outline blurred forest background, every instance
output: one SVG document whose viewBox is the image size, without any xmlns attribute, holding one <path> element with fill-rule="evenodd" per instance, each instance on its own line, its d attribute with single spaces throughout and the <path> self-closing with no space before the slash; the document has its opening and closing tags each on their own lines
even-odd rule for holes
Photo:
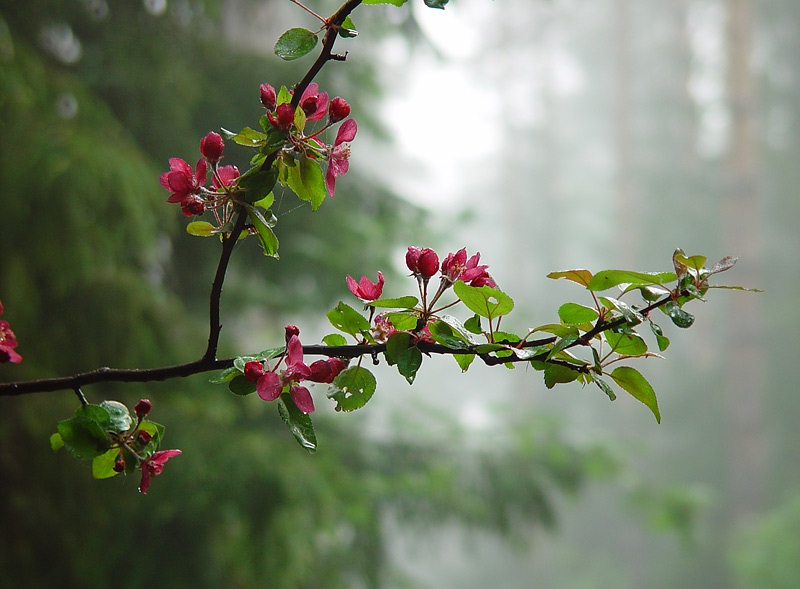
<svg viewBox="0 0 800 589">
<path fill-rule="evenodd" d="M 362 7 L 353 15 L 360 36 L 336 46 L 351 51 L 345 64 L 331 63 L 318 81 L 322 89 L 349 99 L 359 126 L 348 176 L 314 216 L 288 193 L 277 211 L 281 262 L 264 258 L 255 242 L 239 245 L 223 291 L 221 357 L 260 350 L 282 340 L 284 323 L 297 323 L 306 344 L 327 334 L 322 312 L 348 296 L 343 277 L 387 273 L 389 294 L 408 294 L 401 256 L 409 244 L 481 253 L 497 281 L 518 302 L 512 321 L 519 329 L 552 321 L 560 302 L 585 302 L 579 289 L 543 278 L 551 270 L 580 267 L 669 270 L 672 250 L 742 258 L 725 282 L 766 289 L 762 295 L 712 291 L 689 332 L 671 329 L 667 360 L 648 360 L 642 369 L 659 394 L 663 424 L 630 397 L 612 403 L 598 390 L 570 385 L 548 392 L 536 372 L 473 368 L 466 377 L 447 359 L 426 360 L 413 389 L 392 371 L 379 371 L 377 396 L 358 413 L 336 416 L 316 387 L 319 453 L 300 450 L 269 404 L 207 384 L 208 375 L 150 385 L 95 385 L 84 390 L 91 401 L 152 399 L 154 420 L 167 425 L 165 447 L 183 449 L 143 497 L 134 479 L 93 481 L 89 466 L 49 450 L 48 437 L 77 405 L 72 392 L 0 399 L 0 571 L 10 587 L 140 587 L 155 581 L 166 587 L 720 587 L 796 587 L 800 581 L 799 399 L 795 375 L 800 207 L 800 5 L 792 0 L 504 0 L 453 0 L 442 13 L 412 0 L 404 7 Z M 312 59 L 284 64 L 270 53 L 282 30 L 315 23 L 283 0 L 0 0 L 0 295 L 25 361 L 0 367 L 1 381 L 61 375 L 103 367 L 146 367 L 193 360 L 205 349 L 207 297 L 220 244 L 185 235 L 185 220 L 157 182 L 170 156 L 197 162 L 199 139 L 212 129 L 254 126 L 261 113 L 257 86 L 296 83 Z M 244 168 L 250 154 L 229 144 L 225 162 Z M 309 2 L 321 14 L 333 13 L 338 3 Z"/>
</svg>

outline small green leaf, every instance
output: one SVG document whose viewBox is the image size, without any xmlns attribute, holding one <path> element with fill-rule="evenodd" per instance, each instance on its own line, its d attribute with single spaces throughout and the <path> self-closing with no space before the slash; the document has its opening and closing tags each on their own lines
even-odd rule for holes
<svg viewBox="0 0 800 589">
<path fill-rule="evenodd" d="M 96 422 L 105 430 L 107 429 L 111 422 L 111 417 L 108 411 L 99 405 L 87 404 L 88 405 L 83 405 L 78 408 L 75 413 L 76 416 L 84 416 Z"/>
<path fill-rule="evenodd" d="M 110 424 L 105 429 L 121 433 L 129 430 L 133 425 L 133 420 L 127 407 L 123 404 L 116 401 L 106 400 L 99 404 L 101 408 L 107 412 L 110 418 Z"/>
<path fill-rule="evenodd" d="M 431 8 L 444 9 L 445 5 L 450 1 L 448 0 L 424 0 L 425 5 Z"/>
<path fill-rule="evenodd" d="M 419 349 L 415 347 L 410 347 L 403 351 L 399 356 L 397 361 L 398 371 L 405 377 L 409 384 L 413 384 L 417 372 L 422 362 L 422 355 Z"/>
<path fill-rule="evenodd" d="M 389 320 L 394 328 L 399 331 L 407 331 L 412 330 L 416 327 L 418 319 L 417 316 L 411 313 L 394 312 L 390 313 L 386 313 L 384 317 Z"/>
<path fill-rule="evenodd" d="M 585 306 L 570 302 L 562 305 L 557 312 L 562 322 L 568 325 L 576 325 L 595 321 L 599 317 L 595 310 Z"/>
<path fill-rule="evenodd" d="M 269 223 L 262 214 L 260 210 L 250 205 L 244 205 L 247 207 L 249 219 L 256 230 L 264 255 L 272 257 L 279 258 L 278 253 L 279 241 L 269 225 Z"/>
<path fill-rule="evenodd" d="M 408 349 L 410 341 L 410 334 L 403 332 L 396 332 L 389 337 L 386 343 L 385 359 L 390 366 L 397 364 L 399 357 L 404 351 Z"/>
<path fill-rule="evenodd" d="M 186 228 L 188 234 L 196 236 L 208 237 L 213 235 L 217 232 L 212 224 L 206 221 L 195 221 L 189 223 Z"/>
<path fill-rule="evenodd" d="M 651 285 L 662 285 L 665 283 L 674 281 L 677 279 L 675 274 L 671 272 L 653 273 L 646 273 L 623 270 L 606 270 L 595 274 L 589 283 L 588 288 L 593 291 L 600 291 L 608 289 L 621 284 L 628 284 L 636 286 Z"/>
<path fill-rule="evenodd" d="M 579 372 L 565 366 L 556 364 L 549 364 L 544 371 L 544 376 L 545 384 L 548 389 L 552 389 L 557 384 L 569 383 L 577 379 Z"/>
<path fill-rule="evenodd" d="M 223 370 L 215 376 L 209 380 L 210 383 L 215 384 L 222 384 L 230 381 L 237 376 L 241 375 L 242 373 L 240 370 L 233 366 Z"/>
<path fill-rule="evenodd" d="M 638 356 L 647 352 L 647 346 L 644 340 L 637 335 L 606 331 L 605 337 L 613 351 L 621 355 L 634 356 Z"/>
<path fill-rule="evenodd" d="M 678 304 L 673 301 L 670 301 L 663 306 L 664 312 L 668 315 L 675 325 L 681 328 L 689 328 L 694 323 L 695 317 L 682 309 Z"/>
<path fill-rule="evenodd" d="M 374 375 L 367 369 L 359 366 L 355 366 L 346 369 L 335 378 L 331 391 L 327 395 L 337 402 L 336 411 L 352 411 L 361 408 L 367 403 L 374 393 L 376 388 L 376 381 Z"/>
<path fill-rule="evenodd" d="M 152 453 L 158 449 L 163 439 L 165 429 L 163 425 L 147 420 L 143 420 L 139 425 L 139 429 L 148 433 L 152 436 L 151 440 L 141 453 L 145 454 Z M 126 465 L 129 459 L 125 458 Z"/>
<path fill-rule="evenodd" d="M 369 323 L 366 318 L 360 314 L 351 307 L 343 302 L 339 302 L 339 304 L 326 315 L 333 326 L 344 332 L 354 336 L 364 331 L 369 330 Z"/>
<path fill-rule="evenodd" d="M 601 297 L 600 300 L 607 308 L 613 308 L 619 311 L 629 326 L 634 326 L 638 325 L 644 321 L 644 317 L 635 309 L 621 301 L 611 297 Z"/>
<path fill-rule="evenodd" d="M 242 374 L 238 376 L 235 376 L 229 383 L 229 390 L 236 395 L 244 396 L 256 392 L 257 387 L 256 383 L 250 381 Z"/>
<path fill-rule="evenodd" d="M 593 380 L 597 385 L 608 397 L 612 401 L 616 400 L 616 395 L 613 390 L 612 387 L 598 376 L 594 376 Z"/>
<path fill-rule="evenodd" d="M 91 459 L 102 454 L 108 450 L 109 443 L 101 426 L 94 420 L 81 415 L 70 419 L 58 422 L 58 432 L 62 438 L 64 446 L 71 455 L 79 459 Z"/>
<path fill-rule="evenodd" d="M 476 355 L 472 353 L 468 354 L 453 354 L 453 358 L 455 359 L 462 371 L 462 372 L 466 372 L 471 364 L 474 360 Z"/>
<path fill-rule="evenodd" d="M 298 132 L 302 133 L 305 127 L 306 121 L 306 114 L 302 108 L 295 109 L 294 121 L 294 125 Z"/>
<path fill-rule="evenodd" d="M 370 302 L 369 305 L 378 308 L 396 308 L 411 309 L 416 306 L 419 301 L 416 297 L 412 296 L 403 296 L 405 297 L 378 299 Z"/>
<path fill-rule="evenodd" d="M 652 331 L 656 337 L 658 348 L 659 346 L 659 351 L 665 351 L 668 347 L 670 342 L 667 337 L 663 336 L 663 332 L 660 326 L 651 321 L 650 322 L 650 326 Z"/>
<path fill-rule="evenodd" d="M 399 7 L 406 3 L 409 0 L 363 0 L 363 4 L 368 5 L 387 4 L 391 4 L 395 6 Z"/>
<path fill-rule="evenodd" d="M 317 44 L 318 38 L 316 34 L 304 28 L 293 28 L 284 32 L 277 41 L 274 48 L 274 53 L 283 60 L 293 60 L 302 57 L 312 51 Z"/>
<path fill-rule="evenodd" d="M 543 331 L 547 333 L 550 333 L 559 337 L 565 337 L 568 335 L 578 335 L 579 333 L 577 328 L 573 326 L 567 326 L 560 324 L 546 324 L 530 330 L 532 334 L 538 331 Z"/>
<path fill-rule="evenodd" d="M 615 369 L 610 375 L 619 386 L 625 390 L 635 398 L 647 406 L 653 413 L 658 423 L 660 423 L 661 419 L 656 397 L 655 393 L 648 381 L 634 368 L 622 366 Z"/>
<path fill-rule="evenodd" d="M 224 129 L 221 129 L 222 134 L 225 139 L 231 140 L 240 145 L 248 147 L 256 147 L 264 144 L 267 138 L 266 134 L 259 132 L 248 127 L 244 127 L 239 133 L 233 133 Z"/>
<path fill-rule="evenodd" d="M 727 256 L 714 264 L 709 271 L 708 276 L 715 274 L 726 271 L 734 266 L 738 260 L 738 257 Z"/>
<path fill-rule="evenodd" d="M 50 445 L 53 452 L 56 452 L 65 445 L 63 439 L 59 433 L 53 433 L 50 437 Z"/>
<path fill-rule="evenodd" d="M 317 440 L 312 421 L 309 415 L 304 413 L 296 406 L 289 393 L 282 393 L 278 400 L 278 412 L 281 418 L 288 427 L 299 444 L 310 453 L 315 453 L 317 446 Z"/>
<path fill-rule="evenodd" d="M 98 479 L 103 479 L 115 476 L 119 473 L 114 470 L 114 465 L 120 453 L 120 448 L 112 448 L 103 454 L 94 458 L 92 462 L 92 470 L 93 478 Z"/>
<path fill-rule="evenodd" d="M 322 340 L 326 345 L 334 347 L 347 345 L 347 341 L 345 337 L 340 334 L 327 334 Z"/>
<path fill-rule="evenodd" d="M 548 354 L 547 359 L 550 359 L 558 353 L 572 345 L 579 337 L 577 334 L 571 334 L 557 340 Z"/>
<path fill-rule="evenodd" d="M 338 31 L 339 36 L 343 38 L 352 38 L 358 35 L 358 33 L 353 22 L 348 15 L 343 22 L 340 29 Z"/>
<path fill-rule="evenodd" d="M 480 322 L 480 317 L 477 313 L 471 317 L 471 318 L 464 322 L 464 328 L 470 332 L 474 334 L 479 335 L 483 333 L 483 331 Z"/>
<path fill-rule="evenodd" d="M 547 275 L 547 278 L 556 279 L 563 278 L 587 287 L 589 284 L 593 276 L 589 270 L 581 269 L 575 269 L 577 270 L 572 270 L 553 272 Z"/>
<path fill-rule="evenodd" d="M 245 201 L 251 204 L 262 200 L 267 197 L 273 189 L 277 181 L 278 173 L 277 166 L 273 165 L 267 170 L 261 170 L 260 166 L 255 166 L 251 168 L 243 175 L 238 179 L 238 186 L 245 190 Z"/>
<path fill-rule="evenodd" d="M 498 289 L 494 289 L 488 286 L 474 287 L 468 285 L 462 281 L 457 281 L 453 287 L 455 293 L 459 298 L 470 310 L 479 315 L 486 318 L 491 319 L 508 314 L 514 308 L 513 299 Z"/>
<path fill-rule="evenodd" d="M 297 195 L 302 200 L 310 202 L 313 210 L 316 211 L 322 203 L 326 195 L 326 188 L 323 174 L 319 162 L 312 160 L 303 154 L 298 161 L 298 165 L 288 168 L 288 185 Z"/>
</svg>

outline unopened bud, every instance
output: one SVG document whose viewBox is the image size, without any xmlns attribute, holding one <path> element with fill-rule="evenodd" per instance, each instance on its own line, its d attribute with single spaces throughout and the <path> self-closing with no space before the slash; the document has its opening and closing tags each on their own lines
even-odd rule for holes
<svg viewBox="0 0 800 589">
<path fill-rule="evenodd" d="M 245 364 L 244 371 L 244 375 L 247 380 L 251 382 L 255 382 L 264 374 L 264 370 L 261 361 L 250 361 Z"/>
<path fill-rule="evenodd" d="M 351 109 L 349 104 L 344 99 L 337 97 L 330 101 L 328 112 L 329 120 L 332 124 L 340 121 L 348 117 Z"/>
<path fill-rule="evenodd" d="M 271 111 L 275 110 L 277 101 L 276 92 L 274 88 L 268 84 L 265 83 L 260 86 L 260 99 L 262 104 L 267 110 Z"/>
<path fill-rule="evenodd" d="M 125 463 L 122 457 L 121 452 L 117 457 L 113 467 L 113 470 L 118 473 L 124 472 L 125 468 Z"/>
<path fill-rule="evenodd" d="M 150 413 L 152 405 L 148 399 L 141 399 L 135 406 L 134 411 L 138 418 L 142 419 Z"/>
<path fill-rule="evenodd" d="M 196 215 L 201 215 L 205 209 L 205 201 L 200 197 L 196 195 L 189 195 L 181 201 L 181 208 L 184 215 L 188 217 Z"/>
<path fill-rule="evenodd" d="M 300 331 L 298 327 L 294 325 L 287 325 L 285 328 L 285 340 L 287 345 L 292 336 L 299 336 Z"/>
<path fill-rule="evenodd" d="M 284 131 L 288 130 L 294 123 L 295 110 L 290 103 L 285 103 L 278 106 L 276 110 L 277 118 L 277 126 Z"/>
<path fill-rule="evenodd" d="M 210 132 L 200 141 L 200 151 L 209 163 L 216 163 L 221 157 L 224 150 L 224 143 L 220 135 L 214 132 Z"/>
<path fill-rule="evenodd" d="M 406 256 L 406 264 L 413 274 L 426 280 L 433 276 L 439 269 L 439 262 L 438 255 L 431 248 L 420 248 L 412 246 L 408 248 Z"/>
<path fill-rule="evenodd" d="M 152 435 L 146 431 L 140 429 L 137 434 L 136 442 L 142 447 L 146 446 L 152 439 Z"/>
</svg>

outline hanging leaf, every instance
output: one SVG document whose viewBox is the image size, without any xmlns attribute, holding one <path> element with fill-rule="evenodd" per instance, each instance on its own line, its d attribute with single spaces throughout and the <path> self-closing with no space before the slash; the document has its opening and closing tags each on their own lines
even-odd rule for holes
<svg viewBox="0 0 800 589">
<path fill-rule="evenodd" d="M 683 328 L 689 328 L 694 323 L 695 317 L 682 309 L 678 304 L 673 301 L 670 301 L 664 305 L 663 310 L 670 318 L 676 326 Z"/>
<path fill-rule="evenodd" d="M 376 388 L 376 380 L 373 374 L 365 368 L 356 366 L 345 370 L 337 376 L 332 384 L 332 390 L 327 395 L 336 401 L 335 411 L 352 411 L 361 408 L 367 403 L 374 393 Z"/>
<path fill-rule="evenodd" d="M 106 435 L 100 425 L 94 420 L 81 415 L 70 419 L 58 422 L 57 428 L 66 449 L 71 455 L 79 459 L 92 459 L 107 451 L 109 445 Z"/>
<path fill-rule="evenodd" d="M 216 229 L 211 223 L 204 221 L 195 221 L 187 224 L 186 230 L 188 234 L 196 236 L 208 237 L 217 233 Z"/>
<path fill-rule="evenodd" d="M 553 272 L 547 275 L 547 278 L 556 279 L 563 278 L 575 282 L 584 286 L 588 286 L 593 276 L 589 270 L 581 269 L 575 269 L 577 270 L 572 270 Z"/>
<path fill-rule="evenodd" d="M 259 209 L 246 204 L 251 223 L 256 230 L 264 255 L 272 257 L 279 258 L 278 253 L 279 242 L 275 234 L 270 227 L 270 221 L 267 221 Z"/>
<path fill-rule="evenodd" d="M 289 393 L 282 393 L 277 402 L 278 412 L 281 418 L 288 427 L 299 444 L 310 453 L 316 452 L 317 445 L 317 441 L 312 421 L 309 415 L 304 413 L 296 406 Z"/>
<path fill-rule="evenodd" d="M 631 356 L 638 356 L 647 353 L 647 346 L 644 340 L 637 335 L 607 331 L 605 337 L 611 348 L 616 354 Z"/>
<path fill-rule="evenodd" d="M 296 166 L 288 167 L 288 185 L 297 195 L 300 199 L 311 203 L 312 210 L 316 211 L 324 200 L 326 193 L 325 183 L 321 168 L 319 163 L 304 155 L 299 158 Z"/>
<path fill-rule="evenodd" d="M 318 39 L 317 35 L 311 31 L 303 28 L 293 28 L 284 32 L 277 41 L 274 48 L 274 53 L 280 58 L 288 61 L 302 57 L 314 49 L 317 43 Z"/>
<path fill-rule="evenodd" d="M 114 466 L 117 458 L 120 454 L 119 448 L 112 448 L 103 454 L 94 458 L 92 462 L 92 470 L 93 478 L 98 479 L 103 479 L 112 477 L 120 473 L 114 471 Z"/>
<path fill-rule="evenodd" d="M 409 347 L 400 354 L 397 360 L 397 364 L 399 373 L 404 376 L 409 384 L 413 384 L 417 372 L 422 362 L 422 355 L 419 349 L 415 347 Z"/>
<path fill-rule="evenodd" d="M 636 370 L 630 367 L 617 367 L 610 375 L 618 385 L 638 400 L 647 406 L 653 413 L 658 423 L 660 424 L 661 418 L 655 393 L 648 381 Z"/>
</svg>

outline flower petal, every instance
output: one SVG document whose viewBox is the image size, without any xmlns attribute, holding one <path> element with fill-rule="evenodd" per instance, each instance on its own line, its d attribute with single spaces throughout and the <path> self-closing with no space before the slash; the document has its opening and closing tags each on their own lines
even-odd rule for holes
<svg viewBox="0 0 800 589">
<path fill-rule="evenodd" d="M 334 145 L 335 147 L 342 143 L 353 141 L 357 131 L 357 122 L 353 119 L 346 119 L 341 125 L 337 133 Z"/>
<path fill-rule="evenodd" d="M 306 414 L 313 413 L 315 409 L 312 397 L 308 389 L 302 386 L 297 385 L 291 387 L 290 392 L 295 405 Z"/>
<path fill-rule="evenodd" d="M 279 376 L 274 372 L 267 372 L 259 378 L 257 382 L 257 392 L 260 398 L 266 401 L 272 401 L 278 398 L 282 391 L 283 386 Z"/>
</svg>

